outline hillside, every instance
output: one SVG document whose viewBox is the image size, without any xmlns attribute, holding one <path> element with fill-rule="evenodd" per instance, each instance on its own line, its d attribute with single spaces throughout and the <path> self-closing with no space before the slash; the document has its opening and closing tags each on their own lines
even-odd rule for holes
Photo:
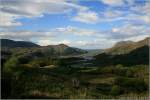
<svg viewBox="0 0 150 100">
<path fill-rule="evenodd" d="M 27 47 L 25 48 L 32 47 L 38 47 L 40 46 L 36 44 L 31 42 L 23 41 L 17 41 L 6 39 L 1 39 L 1 45 L 2 49 L 4 47 L 10 48 L 23 47 Z"/>
<path fill-rule="evenodd" d="M 121 42 L 117 42 L 114 46 L 115 47 L 119 47 L 125 45 L 129 45 L 135 43 L 132 41 L 119 41 Z"/>
<path fill-rule="evenodd" d="M 145 39 L 137 42 L 127 41 L 122 41 L 117 43 L 111 48 L 105 50 L 106 53 L 109 54 L 115 55 L 118 54 L 126 54 L 132 51 L 133 50 L 134 50 L 143 46 L 148 46 L 150 42 L 150 37 L 149 37 Z"/>
<path fill-rule="evenodd" d="M 72 47 L 70 47 L 64 44 L 59 44 L 57 45 L 53 45 L 45 46 L 41 47 L 41 49 L 43 52 L 47 52 L 51 51 L 54 53 L 52 54 L 61 55 L 78 55 L 83 54 L 88 52 L 85 50 L 80 49 Z"/>
<path fill-rule="evenodd" d="M 149 63 L 149 46 L 148 44 L 149 38 L 147 38 L 143 40 L 142 41 L 129 43 L 118 46 L 115 45 L 115 46 L 109 49 L 108 49 L 103 53 L 95 56 L 95 60 L 96 59 L 94 62 L 99 65 L 115 65 L 117 64 L 130 65 L 147 64 Z"/>
<path fill-rule="evenodd" d="M 41 46 L 38 45 L 31 42 L 21 41 L 17 41 L 6 39 L 1 39 L 1 45 L 2 49 L 1 47 L 2 57 L 2 62 L 9 58 L 12 55 L 17 55 L 24 56 L 26 59 L 26 57 L 33 58 L 50 57 L 56 57 L 54 58 L 61 56 L 66 56 L 70 55 L 70 56 L 74 55 L 78 55 L 82 54 L 87 53 L 87 51 L 80 49 L 72 47 L 70 47 L 64 44 L 55 45 Z"/>
</svg>

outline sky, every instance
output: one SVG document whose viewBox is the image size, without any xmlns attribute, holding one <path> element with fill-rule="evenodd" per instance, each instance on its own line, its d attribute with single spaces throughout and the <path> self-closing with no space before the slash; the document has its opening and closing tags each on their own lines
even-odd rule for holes
<svg viewBox="0 0 150 100">
<path fill-rule="evenodd" d="M 62 43 L 66 44 L 70 46 L 85 49 L 101 49 L 108 48 L 112 46 L 119 41 L 128 41 L 126 40 L 138 41 L 143 39 L 146 37 L 150 36 L 150 0 L 0 0 L 0 37 L 8 39 L 26 41 L 30 41 L 38 44 L 42 46 L 50 45 L 54 45 Z"/>
</svg>

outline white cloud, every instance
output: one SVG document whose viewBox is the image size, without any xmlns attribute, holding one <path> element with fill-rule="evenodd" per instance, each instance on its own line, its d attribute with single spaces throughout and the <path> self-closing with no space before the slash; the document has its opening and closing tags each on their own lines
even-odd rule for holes
<svg viewBox="0 0 150 100">
<path fill-rule="evenodd" d="M 124 4 L 124 0 L 101 0 L 101 2 L 103 2 L 105 4 L 113 6 L 120 6 Z"/>
<path fill-rule="evenodd" d="M 130 5 L 134 5 L 135 1 L 136 0 L 126 0 L 126 2 Z"/>
<path fill-rule="evenodd" d="M 106 39 L 97 39 L 90 41 L 92 40 L 75 40 L 77 41 L 71 40 L 67 40 L 61 39 L 63 40 L 51 39 L 42 39 L 44 40 L 39 40 L 37 43 L 42 46 L 53 45 L 55 45 L 62 44 L 62 43 L 72 47 L 76 47 L 84 49 L 88 49 L 91 48 L 91 45 L 93 49 L 96 48 L 98 49 L 103 48 L 107 48 L 112 46 L 117 42 L 115 40 L 111 40 L 109 41 Z"/>
<path fill-rule="evenodd" d="M 146 37 L 150 36 L 149 33 L 150 33 L 150 29 L 147 27 L 137 25 L 136 27 L 135 25 L 128 23 L 124 24 L 126 25 L 119 27 L 115 27 L 111 29 L 113 30 L 104 31 L 92 30 L 88 29 L 84 29 L 76 27 L 71 26 L 59 28 L 54 29 L 50 29 L 52 30 L 48 32 L 37 32 L 25 31 L 7 32 L 0 32 L 0 36 L 3 38 L 13 39 L 28 40 L 33 41 L 37 41 L 37 43 L 44 46 L 47 45 L 55 45 L 63 43 L 73 47 L 84 48 L 84 49 L 93 48 L 107 48 L 113 46 L 117 41 L 130 40 L 137 41 L 145 38 Z M 76 35 L 76 39 L 67 38 L 63 38 L 69 36 L 73 36 L 73 34 Z"/>
<path fill-rule="evenodd" d="M 68 4 L 70 3 L 65 3 L 67 2 L 60 0 L 62 1 L 58 0 L 60 1 L 56 0 L 58 1 L 46 0 L 47 1 L 37 0 L 33 1 L 29 0 L 20 0 L 22 1 L 18 0 L 2 0 L 1 3 L 2 1 L 1 7 L 1 11 L 14 14 L 26 16 L 27 18 L 27 16 L 30 17 L 42 15 L 44 13 L 62 13 L 67 11 L 71 9 L 70 8 L 73 6 L 71 5 Z"/>
<path fill-rule="evenodd" d="M 130 10 L 137 12 L 139 12 L 145 14 L 150 14 L 147 12 L 150 12 L 150 1 L 146 0 L 144 5 L 140 6 L 131 6 Z"/>
<path fill-rule="evenodd" d="M 99 18 L 97 13 L 92 11 L 82 11 L 78 12 L 77 16 L 76 16 L 71 20 L 78 21 L 84 23 L 92 23 L 90 24 L 98 23 L 99 22 Z"/>
<path fill-rule="evenodd" d="M 113 18 L 117 18 L 121 16 L 123 16 L 124 13 L 118 10 L 113 10 L 115 9 L 111 10 L 113 9 L 109 9 L 104 12 L 101 12 L 102 15 L 106 18 L 112 19 Z"/>
<path fill-rule="evenodd" d="M 145 26 L 136 25 L 134 24 L 126 23 L 124 26 L 120 27 L 116 27 L 112 28 L 111 32 L 109 31 L 108 31 L 110 38 L 112 38 L 120 40 L 126 39 L 125 40 L 129 38 L 133 39 L 133 42 L 135 37 L 146 36 L 150 36 L 149 34 L 150 32 L 150 28 Z"/>
<path fill-rule="evenodd" d="M 122 0 L 100 0 L 104 3 L 109 5 L 107 9 L 103 12 L 96 12 L 92 11 L 87 7 L 78 5 L 77 3 L 68 2 L 64 0 L 10 0 L 1 0 L 0 9 L 0 27 L 4 28 L 6 27 L 19 26 L 23 24 L 16 19 L 18 19 L 24 17 L 30 18 L 35 17 L 40 17 L 44 15 L 45 14 L 50 14 L 67 13 L 75 9 L 77 13 L 71 20 L 80 22 L 93 24 L 103 22 L 109 22 L 113 24 L 114 24 L 113 21 L 120 21 L 119 24 L 122 24 L 118 27 L 115 27 L 115 24 L 112 29 L 104 31 L 97 30 L 71 26 L 64 27 L 60 27 L 55 29 L 50 29 L 50 31 L 48 32 L 42 32 L 20 31 L 14 31 L 10 32 L 4 31 L 6 32 L 0 32 L 0 36 L 3 38 L 15 39 L 28 40 L 39 40 L 38 43 L 42 45 L 54 44 L 58 44 L 62 43 L 77 47 L 84 48 L 104 48 L 112 46 L 115 42 L 123 40 L 132 40 L 137 41 L 149 36 L 150 30 L 148 26 L 150 23 L 150 2 L 146 2 L 144 5 L 136 6 L 132 6 L 130 5 L 134 5 L 134 0 L 126 0 L 130 4 L 129 9 L 127 9 L 127 11 L 119 9 L 115 9 L 112 7 L 117 6 L 125 5 L 123 4 L 126 3 Z M 69 40 L 68 36 L 74 37 L 75 34 L 75 38 L 80 38 L 75 41 L 76 40 Z M 58 38 L 59 36 L 61 37 L 62 35 L 62 38 Z M 86 39 L 88 38 L 89 40 Z"/>
<path fill-rule="evenodd" d="M 149 14 L 150 10 L 150 2 L 148 1 L 142 6 L 133 6 L 129 9 L 132 11 L 137 12 L 135 13 L 140 13 L 140 15 L 133 16 L 133 18 L 143 21 L 145 24 L 150 24 L 150 12 Z"/>
<path fill-rule="evenodd" d="M 88 8 L 86 7 L 71 3 L 70 3 L 65 0 L 1 0 L 0 7 L 0 13 L 1 17 L 0 24 L 1 22 L 0 27 L 4 27 L 17 26 L 22 25 L 21 23 L 16 21 L 16 19 L 18 19 L 24 17 L 30 18 L 35 17 L 40 17 L 44 15 L 45 13 L 50 14 L 65 13 L 70 11 L 74 9 L 82 11 L 83 10 L 87 10 Z"/>
<path fill-rule="evenodd" d="M 145 38 L 143 37 L 148 37 L 150 32 L 150 28 L 143 26 L 136 25 L 128 23 L 124 24 L 126 25 L 119 27 L 115 27 L 111 29 L 113 30 L 102 31 L 86 29 L 70 26 L 58 28 L 54 29 L 53 32 L 58 33 L 62 33 L 63 36 L 72 36 L 73 34 L 80 37 L 76 40 L 66 40 L 63 42 L 64 39 L 57 40 L 59 39 L 55 38 L 54 42 L 50 42 L 48 43 L 54 44 L 58 44 L 62 43 L 75 47 L 84 48 L 88 49 L 86 48 L 106 48 L 110 47 L 118 41 L 128 40 L 129 39 L 135 41 L 137 41 L 143 39 Z M 85 38 L 86 39 L 81 40 L 81 38 Z M 85 37 L 91 37 L 88 39 Z M 140 35 L 142 38 L 140 39 Z"/>
<path fill-rule="evenodd" d="M 56 28 L 56 30 L 59 34 L 59 32 L 66 34 L 73 34 L 79 36 L 90 36 L 98 34 L 97 33 L 97 31 L 93 30 L 80 28 L 71 26 L 66 26 L 68 27 Z"/>
<path fill-rule="evenodd" d="M 123 8 L 127 7 L 126 9 L 128 10 L 115 9 L 110 5 L 104 12 L 100 12 L 101 18 L 100 16 L 99 22 L 107 22 L 120 21 L 124 21 L 129 22 L 135 24 L 150 24 L 150 2 L 148 1 L 144 1 L 146 2 L 142 5 L 143 4 L 135 4 L 135 0 L 126 0 L 126 2 L 125 4 L 125 0 L 102 0 L 102 2 L 109 3 L 113 5 L 113 6 L 117 6 L 114 4 L 118 4 L 122 5 Z M 118 2 L 123 2 L 121 3 L 116 3 Z"/>
<path fill-rule="evenodd" d="M 95 49 L 108 48 L 112 46 L 116 43 L 116 40 L 111 39 L 110 38 L 108 42 L 108 39 L 102 38 L 96 39 L 96 38 L 92 40 L 84 40 L 72 41 L 71 44 L 72 46 L 77 47 L 84 49 L 90 49 L 88 48 L 93 49 Z"/>
<path fill-rule="evenodd" d="M 114 33 L 119 31 L 119 29 L 118 28 L 114 28 L 113 27 L 112 32 L 114 32 Z"/>
<path fill-rule="evenodd" d="M 1 39 L 2 38 L 15 39 L 26 40 L 30 40 L 34 39 L 45 38 L 49 37 L 50 38 L 55 37 L 56 34 L 54 34 L 51 32 L 39 32 L 25 31 L 10 31 L 12 32 L 8 31 L 10 32 L 0 32 Z"/>
<path fill-rule="evenodd" d="M 150 35 L 141 35 L 137 36 L 131 37 L 124 39 L 124 41 L 128 41 L 129 40 L 137 42 L 146 38 L 146 37 L 150 37 Z"/>
<path fill-rule="evenodd" d="M 150 23 L 150 2 L 146 2 L 145 5 L 139 6 L 131 6 L 132 5 L 134 4 L 134 0 L 126 0 L 130 5 L 131 7 L 127 15 L 125 12 L 125 11 L 118 10 L 114 10 L 110 9 L 105 11 L 106 12 L 102 12 L 103 16 L 100 17 L 100 16 L 97 12 L 91 11 L 88 7 L 79 5 L 76 3 L 71 2 L 67 2 L 67 0 L 34 0 L 36 1 L 30 0 L 1 0 L 0 7 L 0 27 L 1 27 L 19 26 L 23 24 L 17 21 L 17 19 L 24 17 L 30 18 L 33 17 L 40 17 L 44 15 L 45 14 L 49 14 L 66 13 L 74 9 L 78 10 L 77 11 L 77 15 L 76 15 L 72 18 L 70 18 L 74 21 L 76 21 L 84 23 L 92 23 L 92 24 L 100 22 L 110 22 L 119 20 L 123 20 L 134 21 L 135 23 L 135 20 L 140 21 L 144 23 Z M 101 0 L 101 2 L 102 2 L 109 5 L 121 5 L 125 4 L 125 1 L 123 0 Z M 133 14 L 133 12 L 143 13 L 143 15 L 137 14 Z"/>
<path fill-rule="evenodd" d="M 59 40 L 55 41 L 57 40 L 46 39 L 42 39 L 38 41 L 38 44 L 42 46 L 53 45 L 63 44 L 70 45 L 71 44 L 69 40 L 61 40 L 57 41 Z"/>
<path fill-rule="evenodd" d="M 4 13 L 0 12 L 0 27 L 6 28 L 4 27 L 18 26 L 23 25 L 19 22 L 16 21 L 14 20 L 20 16 L 10 14 L 8 13 Z"/>
</svg>

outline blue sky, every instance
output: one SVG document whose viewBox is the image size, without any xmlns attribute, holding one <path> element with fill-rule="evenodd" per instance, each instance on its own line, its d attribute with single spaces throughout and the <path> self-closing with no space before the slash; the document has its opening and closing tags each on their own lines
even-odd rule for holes
<svg viewBox="0 0 150 100">
<path fill-rule="evenodd" d="M 5 38 L 17 40 L 22 40 L 31 41 L 39 44 L 44 46 L 47 45 L 64 43 L 70 46 L 86 49 L 95 49 L 108 48 L 115 44 L 116 42 L 121 41 L 130 40 L 137 41 L 145 38 L 146 37 L 150 36 L 150 6 L 150 0 L 33 0 L 1 0 L 0 7 L 0 34 L 1 38 Z"/>
</svg>

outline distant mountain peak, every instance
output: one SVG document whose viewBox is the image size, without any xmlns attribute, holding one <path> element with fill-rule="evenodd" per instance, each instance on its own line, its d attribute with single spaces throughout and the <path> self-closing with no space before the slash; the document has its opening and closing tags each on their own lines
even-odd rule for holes
<svg viewBox="0 0 150 100">
<path fill-rule="evenodd" d="M 145 38 L 145 40 L 150 40 L 150 37 L 146 37 L 148 38 Z"/>
<path fill-rule="evenodd" d="M 61 43 L 63 44 L 58 44 L 58 46 L 64 47 L 68 47 L 68 45 Z"/>
<path fill-rule="evenodd" d="M 64 44 L 59 44 L 57 45 L 49 45 L 45 47 L 70 47 L 68 45 Z"/>
<path fill-rule="evenodd" d="M 121 42 L 117 42 L 115 45 L 115 47 L 117 47 L 129 44 L 133 44 L 135 42 L 131 41 L 119 41 Z"/>
</svg>

